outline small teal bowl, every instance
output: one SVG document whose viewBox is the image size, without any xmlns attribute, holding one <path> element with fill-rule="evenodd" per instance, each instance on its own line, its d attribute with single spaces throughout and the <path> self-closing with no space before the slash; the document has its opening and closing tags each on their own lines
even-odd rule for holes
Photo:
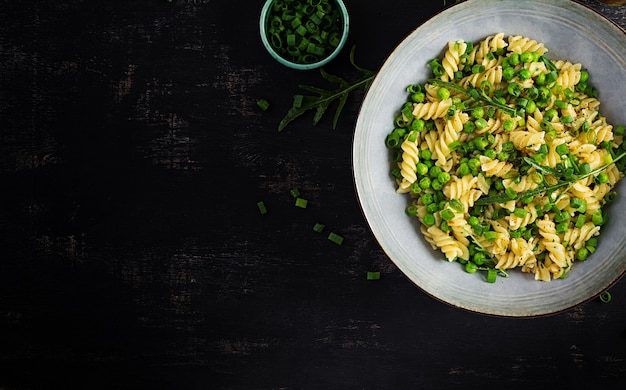
<svg viewBox="0 0 626 390">
<path fill-rule="evenodd" d="M 261 11 L 259 26 L 261 39 L 265 48 L 274 59 L 280 63 L 290 68 L 301 70 L 306 70 L 318 68 L 327 64 L 337 56 L 342 49 L 348 37 L 349 29 L 349 14 L 342 0 L 332 0 L 336 5 L 340 13 L 342 26 L 340 41 L 334 50 L 317 62 L 305 63 L 301 63 L 293 62 L 283 57 L 274 49 L 269 40 L 267 32 L 273 4 L 277 0 L 267 0 Z"/>
</svg>

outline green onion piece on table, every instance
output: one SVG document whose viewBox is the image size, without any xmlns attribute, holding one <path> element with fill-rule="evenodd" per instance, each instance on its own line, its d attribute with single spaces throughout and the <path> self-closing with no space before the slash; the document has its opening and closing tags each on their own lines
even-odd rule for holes
<svg viewBox="0 0 626 390">
<path fill-rule="evenodd" d="M 342 245 L 344 238 L 341 236 L 333 232 L 331 232 L 328 237 L 328 239 L 338 245 Z"/>
</svg>

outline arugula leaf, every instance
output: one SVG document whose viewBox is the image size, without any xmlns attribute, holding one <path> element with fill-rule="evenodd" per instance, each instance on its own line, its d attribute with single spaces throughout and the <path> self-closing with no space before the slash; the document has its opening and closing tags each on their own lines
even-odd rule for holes
<svg viewBox="0 0 626 390">
<path fill-rule="evenodd" d="M 279 124 L 278 131 L 281 131 L 294 120 L 309 111 L 314 110 L 313 125 L 316 125 L 322 118 L 325 112 L 334 101 L 338 100 L 338 104 L 333 119 L 333 129 L 336 127 L 339 117 L 348 99 L 350 92 L 361 88 L 366 91 L 371 84 L 377 72 L 357 66 L 354 61 L 354 55 L 355 47 L 353 47 L 350 53 L 350 62 L 354 68 L 364 75 L 361 78 L 353 82 L 349 82 L 338 76 L 330 74 L 323 69 L 320 69 L 321 76 L 331 83 L 338 84 L 337 88 L 333 90 L 329 90 L 308 85 L 299 85 L 301 89 L 320 96 L 303 95 L 302 100 L 292 106 Z"/>
<path fill-rule="evenodd" d="M 522 159 L 528 164 L 535 168 L 537 171 L 557 177 L 561 177 L 561 172 L 551 167 L 542 165 L 536 162 L 533 158 L 525 157 Z"/>
<path fill-rule="evenodd" d="M 430 84 L 442 86 L 462 93 L 475 99 L 481 101 L 486 105 L 491 106 L 504 112 L 508 114 L 513 117 L 517 116 L 518 114 L 514 108 L 501 103 L 493 99 L 487 95 L 482 91 L 475 88 L 469 88 L 467 89 L 457 84 L 450 82 L 443 81 L 438 79 L 429 79 L 428 81 Z"/>
</svg>

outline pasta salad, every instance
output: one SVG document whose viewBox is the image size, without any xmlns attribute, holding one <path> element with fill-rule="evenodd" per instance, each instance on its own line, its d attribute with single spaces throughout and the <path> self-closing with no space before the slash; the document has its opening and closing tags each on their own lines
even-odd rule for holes
<svg viewBox="0 0 626 390">
<path fill-rule="evenodd" d="M 624 174 L 623 126 L 612 126 L 599 111 L 598 91 L 591 84 L 588 71 L 580 64 L 562 60 L 549 60 L 545 44 L 524 36 L 509 36 L 499 33 L 487 37 L 475 44 L 461 40 L 450 41 L 443 55 L 430 61 L 432 78 L 423 83 L 410 84 L 407 88 L 407 102 L 402 106 L 385 141 L 393 160 L 391 172 L 396 181 L 398 193 L 406 194 L 412 199 L 406 213 L 419 219 L 421 233 L 434 250 L 440 250 L 448 261 L 460 262 L 468 273 L 486 271 L 486 281 L 494 282 L 498 275 L 507 276 L 507 270 L 517 269 L 534 275 L 534 279 L 546 282 L 566 276 L 575 261 L 584 261 L 597 249 L 599 232 L 609 217 L 602 208 L 616 197 L 614 187 Z"/>
</svg>

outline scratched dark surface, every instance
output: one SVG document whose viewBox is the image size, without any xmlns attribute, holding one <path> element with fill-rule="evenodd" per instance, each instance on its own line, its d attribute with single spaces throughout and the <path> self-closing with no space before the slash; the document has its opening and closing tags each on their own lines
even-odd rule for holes
<svg viewBox="0 0 626 390">
<path fill-rule="evenodd" d="M 557 315 L 526 320 L 489 317 L 453 308 L 426 295 L 405 278 L 380 249 L 361 214 L 354 191 L 351 168 L 352 133 L 363 93 L 352 95 L 334 131 L 329 114 L 314 128 L 307 115 L 280 134 L 276 129 L 300 83 L 325 86 L 318 73 L 289 70 L 273 62 L 260 43 L 257 20 L 263 1 L 223 0 L 34 1 L 0 0 L 0 389 L 322 389 L 472 388 L 489 386 L 617 389 L 626 383 L 626 281 L 612 287 L 613 302 L 605 305 L 596 299 Z M 348 48 L 355 44 L 357 64 L 376 70 L 397 43 L 421 23 L 444 8 L 443 2 L 346 0 L 352 19 Z M 346 51 L 326 69 L 350 79 L 357 76 L 349 64 Z M 346 238 L 340 247 L 310 229 L 317 220 Z M 624 7 L 610 8 L 587 2 L 625 27 Z M 308 209 L 295 208 L 288 190 L 296 186 L 309 201 Z M 267 98 L 273 106 L 265 113 L 255 105 L 258 98 Z M 364 276 L 370 270 L 382 271 L 381 281 L 368 282 Z M 269 213 L 260 216 L 255 204 L 265 200 Z"/>
</svg>

